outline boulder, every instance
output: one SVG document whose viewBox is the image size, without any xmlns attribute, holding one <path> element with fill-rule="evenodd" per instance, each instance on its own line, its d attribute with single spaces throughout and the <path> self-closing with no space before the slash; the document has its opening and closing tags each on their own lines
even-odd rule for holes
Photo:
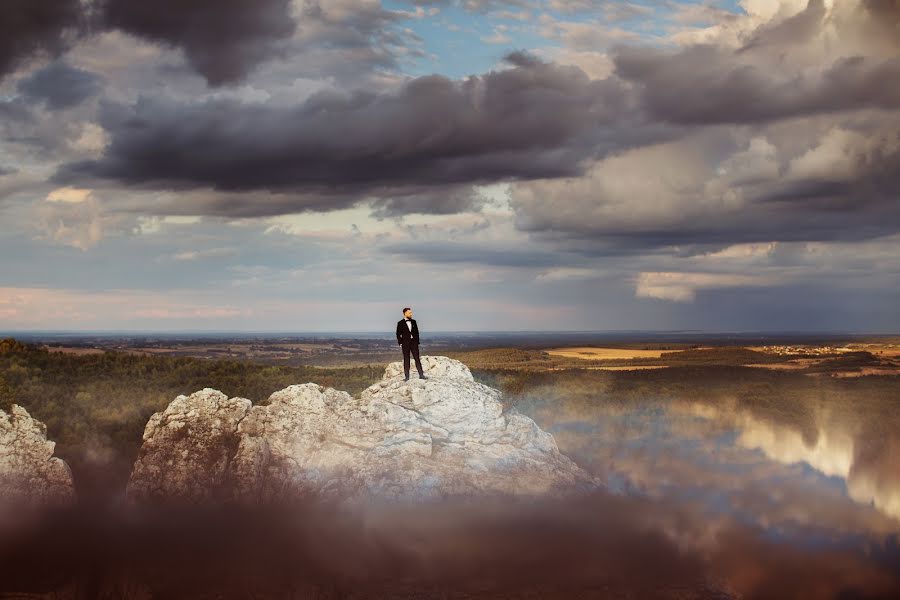
<svg viewBox="0 0 900 600">
<path fill-rule="evenodd" d="M 27 507 L 66 506 L 73 504 L 76 498 L 71 469 L 65 461 L 53 455 L 56 443 L 46 438 L 46 424 L 31 417 L 24 407 L 13 404 L 9 413 L 0 409 L 0 512 L 10 508 Z"/>
<path fill-rule="evenodd" d="M 145 427 L 143 441 L 126 489 L 126 502 L 136 498 L 147 499 L 177 499 L 190 503 L 201 503 L 212 500 L 227 499 L 230 492 L 228 483 L 229 467 L 238 445 L 237 426 L 251 408 L 251 401 L 243 398 L 228 398 L 226 394 L 211 388 L 205 388 L 188 396 L 179 395 L 161 412 L 153 413 Z"/>
</svg>

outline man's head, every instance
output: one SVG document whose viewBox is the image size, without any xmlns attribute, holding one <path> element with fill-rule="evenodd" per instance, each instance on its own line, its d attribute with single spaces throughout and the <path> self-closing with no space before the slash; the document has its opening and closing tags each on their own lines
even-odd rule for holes
<svg viewBox="0 0 900 600">
<path fill-rule="evenodd" d="M 412 318 L 412 309 L 408 307 L 404 307 L 403 310 L 403 314 L 405 318 Z"/>
</svg>

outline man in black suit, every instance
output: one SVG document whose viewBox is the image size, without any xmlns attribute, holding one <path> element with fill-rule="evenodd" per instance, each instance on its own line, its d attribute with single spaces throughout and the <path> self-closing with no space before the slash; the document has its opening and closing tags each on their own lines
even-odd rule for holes
<svg viewBox="0 0 900 600">
<path fill-rule="evenodd" d="M 398 321 L 396 332 L 398 343 L 402 348 L 404 360 L 404 365 L 405 381 L 409 381 L 410 361 L 410 352 L 413 355 L 420 379 L 428 379 L 425 375 L 420 360 L 419 347 L 419 333 L 416 321 L 412 317 L 412 309 L 406 306 L 403 310 L 404 319 Z"/>
</svg>

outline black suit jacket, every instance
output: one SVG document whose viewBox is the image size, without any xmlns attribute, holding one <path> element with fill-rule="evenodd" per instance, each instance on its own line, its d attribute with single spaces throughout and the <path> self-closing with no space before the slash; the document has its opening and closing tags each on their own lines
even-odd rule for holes
<svg viewBox="0 0 900 600">
<path fill-rule="evenodd" d="M 412 332 L 406 324 L 406 318 L 400 320 L 397 324 L 396 332 L 398 344 L 402 345 L 407 344 L 419 344 L 419 333 L 416 321 L 415 319 L 410 319 L 412 323 Z"/>
</svg>

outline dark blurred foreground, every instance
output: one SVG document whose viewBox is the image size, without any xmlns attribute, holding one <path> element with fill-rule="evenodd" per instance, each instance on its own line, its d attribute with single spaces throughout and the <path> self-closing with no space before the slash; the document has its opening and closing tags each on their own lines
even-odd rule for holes
<svg viewBox="0 0 900 600">
<path fill-rule="evenodd" d="M 478 503 L 382 504 L 347 512 L 313 501 L 288 507 L 255 508 L 174 506 L 141 510 L 87 504 L 45 513 L 32 519 L 4 519 L 0 533 L 0 598 L 454 598 L 900 598 L 900 550 L 896 536 L 880 547 L 849 541 L 812 548 L 791 546 L 753 527 L 727 520 L 708 521 L 684 507 L 599 492 L 562 501 L 486 498 Z"/>
</svg>

